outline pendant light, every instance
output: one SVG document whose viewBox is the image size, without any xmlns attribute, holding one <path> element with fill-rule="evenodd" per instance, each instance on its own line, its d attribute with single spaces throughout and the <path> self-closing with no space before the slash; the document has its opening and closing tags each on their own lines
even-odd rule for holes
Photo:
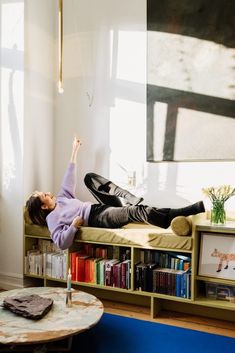
<svg viewBox="0 0 235 353">
<path fill-rule="evenodd" d="M 63 86 L 63 0 L 58 0 L 59 2 L 59 13 L 58 11 L 59 16 L 58 20 L 59 26 L 59 65 L 59 74 L 58 87 L 58 91 L 61 95 L 64 91 Z"/>
</svg>

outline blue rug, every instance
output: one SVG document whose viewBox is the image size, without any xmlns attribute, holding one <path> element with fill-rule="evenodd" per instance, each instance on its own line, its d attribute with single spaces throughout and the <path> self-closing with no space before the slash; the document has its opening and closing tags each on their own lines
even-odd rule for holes
<svg viewBox="0 0 235 353">
<path fill-rule="evenodd" d="M 187 329 L 180 328 L 173 326 L 134 319 L 108 314 L 104 314 L 99 323 L 91 329 L 75 337 L 72 350 L 71 352 L 86 353 L 176 353 L 231 353 L 235 352 L 235 338 L 231 338 Z"/>
</svg>

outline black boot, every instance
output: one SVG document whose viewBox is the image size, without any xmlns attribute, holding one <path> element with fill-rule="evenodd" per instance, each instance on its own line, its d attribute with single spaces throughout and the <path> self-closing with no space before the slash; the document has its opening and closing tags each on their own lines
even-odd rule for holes
<svg viewBox="0 0 235 353">
<path fill-rule="evenodd" d="M 169 224 L 175 217 L 180 216 L 184 216 L 186 217 L 192 215 L 196 215 L 196 214 L 205 212 L 205 208 L 203 202 L 204 201 L 200 201 L 196 203 L 185 207 L 184 208 L 172 209 L 169 210 L 169 216 L 168 214 L 169 220 Z"/>
<path fill-rule="evenodd" d="M 151 208 L 151 209 L 148 215 L 148 223 L 158 226 L 165 229 L 169 227 L 173 219 L 178 216 L 183 216 L 188 217 L 186 216 L 194 215 L 200 213 L 205 212 L 205 208 L 203 203 L 204 202 L 200 201 L 196 203 L 182 208 L 175 209 L 165 208 Z"/>
<path fill-rule="evenodd" d="M 93 173 L 87 173 L 84 179 L 85 184 L 94 197 L 98 200 L 99 203 L 103 204 L 117 207 L 121 207 L 125 205 L 136 205 L 143 201 L 143 198 L 139 198 L 132 194 L 128 191 L 118 186 L 107 179 L 97 174 Z"/>
</svg>

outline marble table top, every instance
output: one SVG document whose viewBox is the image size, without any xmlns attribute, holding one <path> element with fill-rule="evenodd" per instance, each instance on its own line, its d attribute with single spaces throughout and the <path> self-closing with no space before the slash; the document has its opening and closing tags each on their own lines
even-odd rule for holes
<svg viewBox="0 0 235 353">
<path fill-rule="evenodd" d="M 42 287 L 27 288 L 12 290 L 0 293 L 0 344 L 28 344 L 41 343 L 59 340 L 69 337 L 86 330 L 97 324 L 103 314 L 103 304 L 93 295 L 77 290 L 73 290 L 72 297 L 72 307 L 66 307 L 66 294 L 64 288 Z M 15 314 L 8 310 L 3 308 L 2 305 L 4 298 L 11 296 L 31 295 L 35 294 L 53 299 L 53 305 L 51 310 L 41 319 L 37 321 L 22 317 Z"/>
</svg>

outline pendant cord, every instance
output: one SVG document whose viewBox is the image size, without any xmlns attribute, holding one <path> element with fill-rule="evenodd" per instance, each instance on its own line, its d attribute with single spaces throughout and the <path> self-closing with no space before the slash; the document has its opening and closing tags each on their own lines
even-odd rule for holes
<svg viewBox="0 0 235 353">
<path fill-rule="evenodd" d="M 58 21 L 59 25 L 59 76 L 58 87 L 58 91 L 59 93 L 63 93 L 64 92 L 63 85 L 63 0 L 59 0 L 59 17 Z"/>
</svg>

